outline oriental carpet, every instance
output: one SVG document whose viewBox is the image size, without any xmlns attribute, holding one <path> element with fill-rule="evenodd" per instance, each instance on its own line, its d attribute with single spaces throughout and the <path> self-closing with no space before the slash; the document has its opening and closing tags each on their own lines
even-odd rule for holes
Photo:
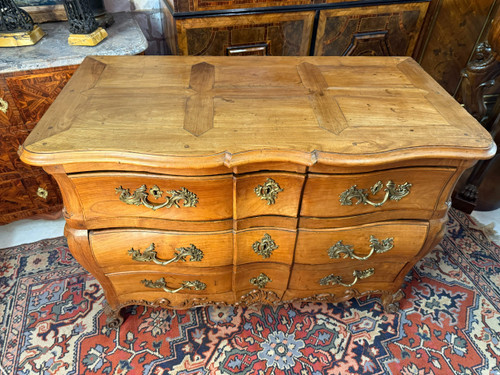
<svg viewBox="0 0 500 375">
<path fill-rule="evenodd" d="M 104 300 L 101 286 L 71 256 L 64 238 L 56 238 L 0 250 L 0 362 L 2 375 L 61 374 L 150 374 L 154 375 L 223 374 L 342 374 L 393 374 L 416 375 L 445 374 L 477 374 L 500 375 L 500 247 L 489 240 L 468 215 L 451 209 L 446 234 L 441 243 L 414 267 L 406 277 L 401 310 L 395 314 L 384 313 L 377 297 L 354 299 L 343 304 L 311 303 L 286 305 L 277 307 L 261 306 L 252 308 L 206 307 L 183 311 L 174 311 L 141 307 L 128 307 L 124 312 L 128 317 L 118 331 L 106 328 L 103 307 Z"/>
</svg>

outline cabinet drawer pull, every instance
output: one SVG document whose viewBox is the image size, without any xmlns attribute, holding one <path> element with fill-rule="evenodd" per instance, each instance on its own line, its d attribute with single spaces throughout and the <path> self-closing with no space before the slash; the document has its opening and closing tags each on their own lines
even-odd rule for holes
<svg viewBox="0 0 500 375">
<path fill-rule="evenodd" d="M 8 107 L 8 102 L 1 98 L 0 99 L 0 111 L 6 114 L 9 106 Z"/>
<path fill-rule="evenodd" d="M 359 279 L 364 279 L 369 277 L 374 274 L 374 268 L 370 268 L 364 271 L 354 270 L 353 275 L 355 278 L 352 283 L 348 284 L 343 283 L 341 277 L 331 274 L 323 278 L 319 281 L 320 285 L 341 285 L 345 287 L 350 287 L 356 284 Z"/>
<path fill-rule="evenodd" d="M 268 276 L 263 273 L 260 274 L 260 275 L 251 279 L 250 278 L 250 283 L 253 285 L 257 286 L 260 290 L 260 288 L 264 288 L 266 285 L 268 283 L 272 281 Z"/>
<path fill-rule="evenodd" d="M 206 289 L 206 284 L 198 280 L 190 281 L 183 281 L 180 288 L 174 289 L 168 289 L 164 278 L 154 281 L 145 279 L 141 281 L 146 287 L 151 288 L 163 289 L 166 293 L 176 293 L 180 291 L 185 289 L 204 290 Z"/>
<path fill-rule="evenodd" d="M 168 265 L 168 264 L 180 261 L 186 261 L 186 257 L 190 255 L 190 261 L 201 261 L 204 255 L 202 251 L 192 244 L 188 247 L 181 247 L 175 249 L 175 255 L 172 259 L 168 260 L 162 260 L 157 258 L 157 253 L 155 250 L 155 244 L 151 242 L 151 245 L 142 253 L 138 250 L 133 249 L 128 250 L 128 254 L 132 257 L 133 260 L 141 262 L 153 262 L 159 265 Z"/>
<path fill-rule="evenodd" d="M 279 184 L 271 178 L 267 178 L 266 182 L 263 185 L 259 185 L 256 187 L 254 189 L 255 194 L 263 200 L 266 200 L 268 205 L 275 204 L 276 199 L 279 192 L 283 191 Z"/>
<path fill-rule="evenodd" d="M 389 180 L 384 187 L 385 195 L 382 201 L 376 203 L 369 200 L 366 189 L 358 189 L 356 184 L 354 185 L 340 194 L 340 201 L 341 205 L 352 205 L 352 200 L 353 198 L 357 199 L 356 204 L 369 204 L 375 207 L 381 206 L 389 200 L 398 201 L 410 193 L 411 184 L 407 182 L 401 185 L 396 185 L 393 181 Z M 382 181 L 379 181 L 370 188 L 371 194 L 375 195 L 382 189 L 383 185 Z"/>
<path fill-rule="evenodd" d="M 259 254 L 260 255 L 264 258 L 269 258 L 274 250 L 275 250 L 279 247 L 274 241 L 269 234 L 265 233 L 261 241 L 257 241 L 253 243 L 252 247 L 255 253 Z"/>
<path fill-rule="evenodd" d="M 44 199 L 47 199 L 48 195 L 48 191 L 45 189 L 41 187 L 38 187 L 37 193 L 37 197 L 38 196 Z"/>
<path fill-rule="evenodd" d="M 365 256 L 361 257 L 354 254 L 354 249 L 352 245 L 348 245 L 344 244 L 342 240 L 339 241 L 334 245 L 328 249 L 328 254 L 331 259 L 338 259 L 342 253 L 344 258 L 348 258 L 360 260 L 366 260 L 370 258 L 374 253 L 380 254 L 389 251 L 394 246 L 392 237 L 385 239 L 381 242 L 376 238 L 372 235 L 370 237 L 370 246 L 371 250 L 369 254 Z"/>
<path fill-rule="evenodd" d="M 166 192 L 172 196 L 166 196 L 166 201 L 162 203 L 156 203 L 148 201 L 148 194 L 146 185 L 142 185 L 131 194 L 128 188 L 124 188 L 121 186 L 115 189 L 116 193 L 120 193 L 119 200 L 127 204 L 139 206 L 142 205 L 153 210 L 157 210 L 164 207 L 169 208 L 173 206 L 180 208 L 180 201 L 183 201 L 183 207 L 195 207 L 198 202 L 198 199 L 196 194 L 189 191 L 183 187 L 179 190 L 170 190 Z M 155 185 L 148 191 L 158 200 L 164 193 Z"/>
</svg>

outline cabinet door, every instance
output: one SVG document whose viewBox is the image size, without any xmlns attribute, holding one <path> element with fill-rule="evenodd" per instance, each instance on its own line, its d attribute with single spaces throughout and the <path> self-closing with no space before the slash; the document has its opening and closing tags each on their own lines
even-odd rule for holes
<svg viewBox="0 0 500 375">
<path fill-rule="evenodd" d="M 417 3 L 395 4 L 382 6 L 357 7 L 345 9 L 335 9 L 320 11 L 315 48 L 315 56 L 336 56 L 396 56 L 411 55 L 415 46 L 428 6 L 427 1 Z"/>
<path fill-rule="evenodd" d="M 309 51 L 314 17 L 314 12 L 282 13 L 218 17 L 196 18 L 177 20 L 178 46 L 180 55 L 210 55 L 214 56 L 259 55 L 290 56 L 308 55 Z"/>
</svg>

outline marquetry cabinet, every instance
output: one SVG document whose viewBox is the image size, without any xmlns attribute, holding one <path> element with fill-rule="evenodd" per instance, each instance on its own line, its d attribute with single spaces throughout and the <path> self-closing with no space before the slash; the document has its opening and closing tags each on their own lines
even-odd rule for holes
<svg viewBox="0 0 500 375">
<path fill-rule="evenodd" d="M 115 326 L 123 320 L 119 313 L 123 306 L 139 304 L 180 309 L 209 304 L 272 304 L 296 301 L 340 301 L 367 294 L 378 294 L 388 313 L 395 310 L 402 295 L 399 288 L 411 267 L 439 242 L 444 229 L 451 191 L 460 174 L 477 160 L 490 158 L 496 151 L 490 135 L 410 58 L 403 57 L 145 57 L 94 57 L 86 59 L 20 149 L 21 160 L 31 165 L 41 166 L 55 178 L 63 194 L 67 241 L 73 255 L 103 286 L 108 304 L 108 325 Z"/>
<path fill-rule="evenodd" d="M 66 66 L 62 67 L 0 74 L 0 225 L 28 217 L 43 216 L 47 217 L 60 215 L 62 207 L 62 201 L 58 187 L 54 180 L 39 167 L 29 166 L 21 162 L 17 154 L 18 149 L 39 120 L 60 92 L 74 72 L 77 66 Z"/>
<path fill-rule="evenodd" d="M 411 1 L 405 0 L 388 3 L 382 0 L 377 2 L 360 0 L 352 2 L 347 6 L 344 1 L 336 0 L 316 1 L 310 0 L 262 1 L 248 0 L 242 1 L 230 0 L 221 2 L 192 0 L 186 1 L 164 0 L 163 5 L 167 45 L 173 54 L 186 55 L 269 55 L 274 56 L 337 55 L 387 56 L 412 55 L 426 15 L 428 1 Z"/>
</svg>

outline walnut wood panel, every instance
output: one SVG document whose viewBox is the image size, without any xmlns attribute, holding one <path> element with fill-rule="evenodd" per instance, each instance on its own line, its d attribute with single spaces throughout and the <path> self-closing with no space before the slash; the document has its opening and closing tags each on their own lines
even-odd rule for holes
<svg viewBox="0 0 500 375">
<path fill-rule="evenodd" d="M 215 56 L 254 55 L 277 56 L 294 56 L 307 55 L 309 50 L 314 16 L 314 12 L 285 13 L 197 18 L 192 18 L 176 20 L 178 47 L 178 54 L 185 55 L 210 55 Z"/>
<path fill-rule="evenodd" d="M 202 178 L 166 176 L 159 175 L 124 173 L 98 173 L 94 174 L 80 174 L 72 176 L 72 181 L 78 193 L 83 209 L 83 213 L 87 221 L 97 217 L 136 217 L 190 221 L 217 220 L 232 218 L 233 203 L 232 198 L 233 180 L 231 176 L 210 177 Z M 166 207 L 155 210 L 140 204 L 128 204 L 120 200 L 120 194 L 115 190 L 121 186 L 132 194 L 143 185 L 146 185 L 147 200 L 155 204 L 164 202 L 173 194 L 168 191 L 178 191 L 184 188 L 198 197 L 195 206 L 184 207 L 185 199 L 178 202 L 178 206 Z M 150 190 L 155 186 L 159 187 L 164 194 L 156 200 Z"/>
<path fill-rule="evenodd" d="M 154 289 L 146 287 L 141 281 L 145 279 L 155 281 L 159 279 L 164 278 L 169 289 L 177 289 L 183 284 L 181 282 L 198 280 L 207 285 L 205 290 L 184 289 L 180 294 L 195 295 L 212 294 L 228 292 L 232 290 L 232 266 L 227 267 L 219 267 L 208 269 L 204 269 L 202 273 L 196 271 L 186 274 L 145 271 L 143 272 L 125 272 L 106 274 L 118 295 L 137 292 L 155 292 L 160 296 L 167 298 L 171 295 L 176 294 L 167 292 L 162 289 Z"/>
<path fill-rule="evenodd" d="M 303 203 L 301 209 L 301 216 L 320 217 L 336 217 L 351 216 L 391 210 L 397 210 L 428 211 L 429 218 L 438 203 L 444 187 L 456 170 L 441 168 L 408 168 L 353 175 L 327 175 L 311 174 L 305 185 Z M 371 189 L 379 180 L 385 187 L 388 181 L 392 181 L 397 185 L 411 184 L 408 194 L 399 200 L 388 199 L 385 203 L 378 207 L 368 204 L 357 204 L 358 198 L 353 198 L 348 200 L 352 205 L 342 205 L 340 199 L 342 194 L 352 187 L 359 189 L 365 189 L 368 199 L 374 203 L 382 203 L 386 194 L 383 187 L 378 193 L 372 194 Z"/>
<path fill-rule="evenodd" d="M 386 56 L 411 55 L 420 32 L 423 21 L 427 11 L 428 3 L 420 2 L 415 3 L 374 6 L 356 8 L 321 10 L 319 20 L 314 55 L 319 56 L 323 55 L 344 56 Z"/>
<path fill-rule="evenodd" d="M 433 0 L 432 5 L 433 11 L 429 16 L 431 20 L 429 28 L 423 36 L 422 50 L 415 56 L 424 69 L 452 95 L 456 94 L 460 84 L 460 73 L 466 66 L 477 44 L 482 41 L 481 37 L 486 38 L 486 34 L 491 18 L 498 7 L 498 2 L 494 0 L 477 0 L 473 1 L 463 0 Z"/>
<path fill-rule="evenodd" d="M 265 172 L 246 176 L 238 176 L 235 181 L 236 185 L 236 207 L 235 218 L 239 219 L 242 218 L 261 215 L 279 215 L 297 217 L 302 188 L 304 183 L 305 175 Z M 256 193 L 256 188 L 260 195 Z M 274 187 L 274 193 L 271 191 Z"/>
<path fill-rule="evenodd" d="M 94 256 L 98 264 L 106 273 L 130 271 L 136 271 L 146 268 L 153 271 L 174 272 L 180 272 L 189 273 L 189 269 L 224 266 L 233 264 L 233 235 L 231 231 L 206 233 L 169 232 L 149 230 L 125 229 L 118 230 L 108 230 L 91 232 L 89 238 Z M 202 258 L 198 261 L 192 261 L 193 256 L 186 256 L 185 258 L 167 265 L 158 265 L 151 261 L 141 262 L 133 259 L 129 253 L 131 249 L 139 250 L 142 254 L 153 243 L 157 261 L 165 261 L 175 258 L 176 253 L 180 253 L 182 248 L 188 248 L 193 245 L 202 252 Z"/>
<path fill-rule="evenodd" d="M 5 174 L 0 176 L 0 217 L 4 218 L 4 215 L 26 210 L 32 209 L 32 201 L 21 181 L 16 175 L 11 175 Z"/>
<path fill-rule="evenodd" d="M 368 262 L 392 261 L 411 258 L 418 254 L 426 238 L 428 230 L 428 222 L 401 223 L 396 221 L 394 222 L 371 224 L 350 228 L 319 230 L 299 229 L 295 253 L 294 262 L 298 264 L 330 264 L 356 266 L 363 266 Z M 350 246 L 355 257 L 367 257 L 371 252 L 370 241 L 371 235 L 381 242 L 389 238 L 392 245 L 389 250 L 382 253 L 375 252 L 366 260 L 352 259 L 346 251 L 335 254 L 335 244 Z M 330 257 L 330 251 L 334 257 Z"/>
<path fill-rule="evenodd" d="M 255 262 L 268 262 L 292 264 L 294 253 L 296 234 L 296 230 L 286 230 L 271 228 L 260 228 L 250 230 L 240 231 L 236 233 L 236 264 L 243 264 Z M 273 249 L 268 252 L 261 249 Z M 254 250 L 254 244 L 257 250 Z M 266 241 L 269 237 L 270 241 Z"/>
<path fill-rule="evenodd" d="M 320 280 L 332 274 L 341 277 L 342 282 L 346 284 L 354 283 L 355 278 L 353 271 L 364 271 L 371 268 L 375 269 L 373 275 L 363 279 L 359 279 L 353 286 L 355 288 L 364 284 L 372 287 L 371 283 L 380 283 L 393 282 L 406 264 L 401 262 L 402 260 L 395 259 L 394 262 L 360 262 L 359 265 L 352 265 L 344 267 L 328 265 L 305 265 L 295 264 L 292 268 L 288 289 L 293 290 L 326 290 L 331 289 L 332 285 L 320 285 Z"/>
</svg>

